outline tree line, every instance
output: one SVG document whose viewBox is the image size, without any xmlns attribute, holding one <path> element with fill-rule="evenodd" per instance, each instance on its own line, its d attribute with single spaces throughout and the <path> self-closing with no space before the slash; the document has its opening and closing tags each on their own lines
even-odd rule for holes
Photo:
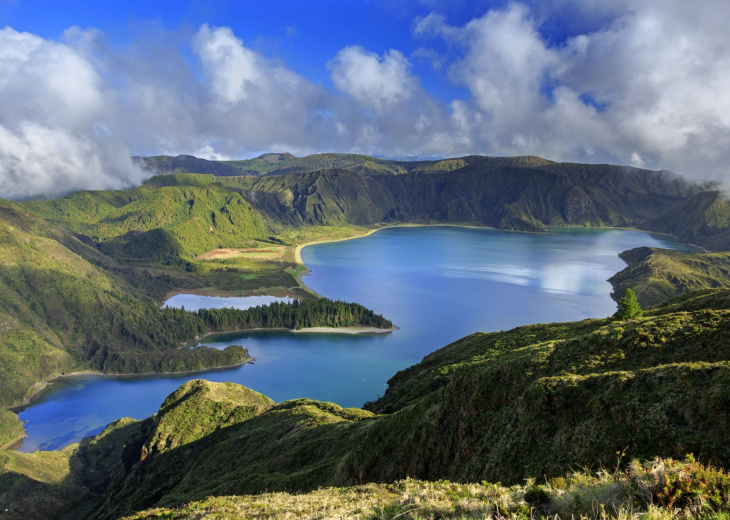
<svg viewBox="0 0 730 520">
<path fill-rule="evenodd" d="M 325 299 L 295 301 L 290 303 L 275 302 L 265 306 L 259 306 L 243 310 L 229 308 L 219 309 L 202 309 L 196 312 L 197 316 L 202 319 L 206 326 L 213 330 L 240 330 L 260 328 L 283 328 L 295 330 L 310 327 L 339 327 L 362 326 L 381 328 L 392 328 L 392 322 L 359 304 Z"/>
</svg>

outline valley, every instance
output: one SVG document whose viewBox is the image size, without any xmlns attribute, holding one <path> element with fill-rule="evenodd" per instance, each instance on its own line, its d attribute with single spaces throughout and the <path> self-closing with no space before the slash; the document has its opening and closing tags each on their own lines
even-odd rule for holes
<svg viewBox="0 0 730 520">
<path fill-rule="evenodd" d="M 205 161 L 188 157 L 157 157 L 137 160 L 159 173 L 137 189 L 75 192 L 59 200 L 0 201 L 0 444 L 13 445 L 23 433 L 22 423 L 10 409 L 26 402 L 54 377 L 73 372 L 109 374 L 192 372 L 250 362 L 252 356 L 243 345 L 180 347 L 182 343 L 208 333 L 283 326 L 243 310 L 189 312 L 160 306 L 175 292 L 210 296 L 292 295 L 314 310 L 306 326 L 391 326 L 406 334 L 395 309 L 360 298 L 351 322 L 332 318 L 337 291 L 319 284 L 308 244 L 363 237 L 383 227 L 436 224 L 487 227 L 546 237 L 615 227 L 674 235 L 679 241 L 704 248 L 666 249 L 669 242 L 637 243 L 616 251 L 630 265 L 611 279 L 617 300 L 626 288 L 633 288 L 644 306 L 654 306 L 639 320 L 609 320 L 610 309 L 560 316 L 560 307 L 536 301 L 534 306 L 554 311 L 544 322 L 513 328 L 525 321 L 478 330 L 468 320 L 449 335 L 432 334 L 433 343 L 383 366 L 390 371 L 387 391 L 361 408 L 360 392 L 345 407 L 299 395 L 267 396 L 233 383 L 195 381 L 190 375 L 149 419 L 120 419 L 98 435 L 61 449 L 33 454 L 0 453 L 0 499 L 13 501 L 17 516 L 30 513 L 44 519 L 67 513 L 109 519 L 153 507 L 178 507 L 208 497 L 265 491 L 310 491 L 322 487 L 394 482 L 407 479 L 518 484 L 526 477 L 560 478 L 575 466 L 606 467 L 625 448 L 631 458 L 682 457 L 692 452 L 703 461 L 727 468 L 727 254 L 730 251 L 730 206 L 712 184 L 693 184 L 671 174 L 609 165 L 555 163 L 537 157 L 495 158 L 474 156 L 439 161 L 400 162 L 335 153 L 299 158 L 284 154 L 247 161 Z M 535 284 L 531 273 L 502 271 L 490 274 L 514 285 Z M 281 307 L 285 329 L 302 326 Z M 398 235 L 398 227 L 381 231 L 361 240 Z M 54 503 L 51 517 L 38 510 L 39 500 Z M 540 288 L 560 291 L 554 277 Z"/>
</svg>

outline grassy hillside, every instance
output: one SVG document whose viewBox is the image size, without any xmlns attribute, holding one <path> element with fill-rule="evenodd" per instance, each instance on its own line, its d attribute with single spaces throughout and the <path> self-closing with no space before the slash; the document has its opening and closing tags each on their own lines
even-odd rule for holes
<svg viewBox="0 0 730 520">
<path fill-rule="evenodd" d="M 228 161 L 228 165 L 263 177 L 216 177 L 217 181 L 237 192 L 264 215 L 284 225 L 335 225 L 339 224 L 372 225 L 381 222 L 434 222 L 473 223 L 508 229 L 539 231 L 549 226 L 579 225 L 584 226 L 625 226 L 673 234 L 683 240 L 714 250 L 730 250 L 730 206 L 713 187 L 690 184 L 677 175 L 622 166 L 557 163 L 536 157 L 494 157 L 472 156 L 434 161 L 401 162 L 349 154 L 321 154 L 298 158 L 285 154 L 266 154 L 260 158 L 244 161 Z"/>
<path fill-rule="evenodd" d="M 209 176 L 188 176 L 169 180 L 171 185 L 150 184 L 136 189 L 117 192 L 77 192 L 61 199 L 51 201 L 22 203 L 18 206 L 51 222 L 65 227 L 76 233 L 84 235 L 101 244 L 101 250 L 119 259 L 166 262 L 173 264 L 219 247 L 242 247 L 255 244 L 256 239 L 268 237 L 280 229 L 253 208 L 240 194 L 224 188 Z"/>
<path fill-rule="evenodd" d="M 690 459 L 677 461 L 659 459 L 641 464 L 636 460 L 624 471 L 604 471 L 596 474 L 580 470 L 537 484 L 533 480 L 525 484 L 508 487 L 495 483 L 460 484 L 442 480 L 431 482 L 408 479 L 391 484 L 371 484 L 340 488 L 324 488 L 304 494 L 278 493 L 210 498 L 175 509 L 151 509 L 125 518 L 132 520 L 153 519 L 214 518 L 287 519 L 352 518 L 378 520 L 407 519 L 423 519 L 504 518 L 531 519 L 544 516 L 559 518 L 621 518 L 642 517 L 662 519 L 705 517 L 724 518 L 729 509 L 727 496 L 730 491 L 730 478 L 723 471 L 705 467 Z M 688 486 L 692 493 L 683 493 Z"/>
<path fill-rule="evenodd" d="M 540 231 L 549 226 L 579 225 L 598 226 L 642 226 L 646 219 L 683 200 L 686 193 L 669 183 L 664 190 L 634 174 L 624 174 L 616 171 L 582 180 L 579 175 L 569 176 L 561 173 L 541 171 L 534 168 L 490 165 L 488 169 L 477 163 L 450 173 L 435 173 L 428 175 L 370 175 L 344 170 L 330 170 L 266 177 L 255 180 L 225 179 L 226 184 L 241 183 L 243 195 L 261 212 L 292 225 L 303 223 L 323 225 L 340 224 L 370 225 L 382 222 L 432 222 L 475 223 L 505 229 Z M 616 183 L 627 182 L 634 191 L 627 193 L 606 180 L 607 175 Z"/>
<path fill-rule="evenodd" d="M 422 362 L 393 376 L 383 397 L 361 410 L 303 399 L 274 404 L 258 394 L 232 384 L 189 382 L 168 398 L 157 415 L 144 421 L 112 424 L 103 435 L 112 438 L 127 436 L 120 454 L 101 465 L 87 454 L 76 461 L 82 467 L 91 464 L 108 487 L 99 493 L 99 517 L 112 518 L 150 507 L 171 507 L 212 497 L 276 491 L 311 491 L 323 486 L 348 486 L 372 482 L 387 483 L 409 478 L 477 483 L 483 480 L 516 484 L 531 476 L 539 482 L 557 482 L 548 495 L 566 484 L 565 476 L 575 467 L 616 467 L 617 453 L 647 461 L 656 456 L 681 458 L 687 453 L 722 467 L 730 466 L 730 349 L 730 290 L 717 290 L 683 296 L 667 303 L 640 319 L 623 322 L 597 320 L 521 327 L 507 332 L 473 334 L 426 357 Z M 23 471 L 5 473 L 20 494 Z M 727 505 L 727 491 L 719 503 Z"/>
<path fill-rule="evenodd" d="M 4 449 L 14 444 L 25 437 L 25 432 L 22 423 L 16 414 L 7 410 L 0 409 L 0 449 Z"/>
<path fill-rule="evenodd" d="M 638 300 L 643 307 L 654 306 L 676 295 L 696 290 L 714 288 L 730 288 L 730 253 L 682 253 L 677 251 L 655 248 L 642 247 L 623 252 L 619 256 L 630 265 L 609 279 L 614 288 L 613 298 L 618 299 L 628 287 L 636 292 Z"/>
<path fill-rule="evenodd" d="M 730 250 L 730 207 L 719 194 L 688 183 L 672 174 L 617 166 L 555 163 L 531 157 L 497 158 L 473 156 L 456 159 L 402 163 L 352 155 L 322 154 L 303 158 L 284 157 L 281 161 L 251 160 L 263 168 L 297 164 L 277 175 L 251 176 L 167 175 L 154 178 L 140 189 L 117 192 L 79 192 L 59 200 L 24 203 L 24 209 L 101 243 L 104 250 L 119 259 L 165 262 L 169 265 L 183 265 L 196 255 L 219 247 L 251 247 L 277 238 L 285 229 L 305 225 L 328 226 L 371 226 L 383 223 L 410 222 L 441 222 L 485 225 L 505 229 L 541 231 L 550 226 L 609 226 L 632 227 L 675 234 L 680 238 L 716 250 Z"/>
<path fill-rule="evenodd" d="M 700 245 L 710 250 L 719 251 L 729 250 L 730 236 L 730 205 L 723 194 L 717 190 L 699 193 L 672 207 L 647 222 L 647 226 L 656 231 L 674 234 L 681 240 L 685 242 Z"/>
<path fill-rule="evenodd" d="M 0 389 L 0 406 L 21 404 L 49 378 L 73 371 L 90 370 L 111 373 L 183 372 L 244 363 L 250 359 L 243 348 L 234 346 L 221 351 L 209 348 L 181 349 L 180 344 L 208 331 L 242 329 L 258 326 L 304 326 L 377 325 L 376 320 L 387 321 L 361 306 L 321 300 L 300 305 L 241 311 L 230 309 L 199 314 L 158 307 L 159 295 L 175 287 L 200 287 L 205 280 L 227 285 L 228 291 L 253 282 L 259 287 L 276 279 L 276 275 L 266 274 L 251 279 L 249 265 L 259 265 L 269 260 L 265 259 L 245 263 L 236 256 L 231 262 L 212 260 L 199 262 L 209 271 L 199 274 L 172 276 L 169 271 L 123 264 L 103 253 L 105 249 L 20 209 L 17 204 L 1 203 L 0 208 Z M 138 235 L 150 237 L 146 251 L 156 251 L 166 244 L 164 230 L 154 229 Z M 14 423 L 3 419 L 0 423 L 0 446 L 17 437 Z M 90 199 L 80 194 L 70 200 L 103 200 L 109 193 Z M 282 268 L 277 273 L 296 283 Z"/>
</svg>

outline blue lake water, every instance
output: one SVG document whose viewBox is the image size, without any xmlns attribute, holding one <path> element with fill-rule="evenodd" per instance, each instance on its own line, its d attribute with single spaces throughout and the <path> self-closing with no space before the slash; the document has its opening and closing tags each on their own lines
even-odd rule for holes
<svg viewBox="0 0 730 520">
<path fill-rule="evenodd" d="M 387 228 L 364 238 L 306 247 L 302 251 L 303 262 L 313 271 L 303 280 L 316 292 L 328 298 L 359 302 L 392 320 L 400 329 L 388 334 L 356 335 L 261 332 L 229 334 L 211 338 L 206 344 L 217 348 L 236 343 L 248 348 L 256 363 L 236 368 L 173 376 L 126 377 L 82 376 L 59 380 L 36 398 L 31 406 L 19 413 L 29 433 L 20 450 L 56 449 L 99 431 L 108 423 L 125 415 L 140 419 L 155 413 L 166 396 L 186 381 L 200 377 L 213 381 L 231 381 L 248 386 L 278 401 L 299 397 L 336 402 L 344 406 L 358 406 L 383 394 L 389 378 L 397 371 L 420 361 L 425 355 L 475 331 L 499 331 L 530 323 L 576 320 L 609 316 L 616 308 L 607 279 L 626 266 L 616 254 L 632 247 L 646 246 L 690 249 L 669 238 L 636 231 L 614 230 L 560 229 L 544 234 L 526 234 L 487 229 L 447 227 Z M 194 308 L 194 299 L 184 307 Z"/>
<path fill-rule="evenodd" d="M 274 302 L 279 302 L 290 303 L 294 299 L 290 297 L 278 297 L 265 295 L 241 297 L 230 297 L 204 296 L 184 293 L 175 295 L 165 301 L 162 307 L 184 308 L 188 310 L 198 310 L 204 308 L 210 309 L 233 308 L 244 310 L 251 307 L 268 305 Z"/>
</svg>

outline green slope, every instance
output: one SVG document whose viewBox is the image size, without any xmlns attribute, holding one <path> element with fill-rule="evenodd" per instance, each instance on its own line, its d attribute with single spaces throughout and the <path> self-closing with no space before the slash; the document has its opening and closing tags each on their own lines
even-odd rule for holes
<svg viewBox="0 0 730 520">
<path fill-rule="evenodd" d="M 729 508 L 727 497 L 730 485 L 730 477 L 723 471 L 705 467 L 690 458 L 678 461 L 659 459 L 644 464 L 634 461 L 626 471 L 605 471 L 595 474 L 577 471 L 539 484 L 531 483 L 507 487 L 497 483 L 460 484 L 442 480 L 431 482 L 410 479 L 391 484 L 372 484 L 349 487 L 320 489 L 304 494 L 278 493 L 210 498 L 174 509 L 155 509 L 132 515 L 128 519 L 175 519 L 213 517 L 224 519 L 244 518 L 253 519 L 284 518 L 316 519 L 325 518 L 356 518 L 373 520 L 495 518 L 531 519 L 540 517 L 561 518 L 627 518 L 638 517 L 670 519 L 700 517 L 725 518 Z"/>
<path fill-rule="evenodd" d="M 370 225 L 382 222 L 436 222 L 473 223 L 509 229 L 538 231 L 550 226 L 626 226 L 674 234 L 684 241 L 695 243 L 714 250 L 730 250 L 730 205 L 710 186 L 693 185 L 674 174 L 620 166 L 552 162 L 536 157 L 493 157 L 473 156 L 435 161 L 402 162 L 349 154 L 321 154 L 298 158 L 285 154 L 272 154 L 247 161 L 229 161 L 231 165 L 268 177 L 216 177 L 216 181 L 239 193 L 263 215 L 286 225 L 314 224 L 321 225 L 351 224 Z"/>
<path fill-rule="evenodd" d="M 253 208 L 239 193 L 226 189 L 209 176 L 193 176 L 187 175 L 164 180 L 177 185 L 149 184 L 136 189 L 117 192 L 78 192 L 54 201 L 19 203 L 20 207 L 54 223 L 86 236 L 101 244 L 102 250 L 120 259 L 164 261 L 173 264 L 219 247 L 243 247 L 254 244 L 255 239 L 267 237 L 280 229 Z M 153 246 L 163 238 L 165 243 L 163 248 L 157 249 Z"/>
<path fill-rule="evenodd" d="M 192 381 L 170 396 L 156 416 L 141 422 L 122 424 L 127 436 L 120 463 L 105 462 L 115 475 L 99 497 L 100 517 L 112 518 L 144 508 L 174 506 L 208 497 L 272 491 L 309 491 L 324 486 L 396 481 L 408 477 L 429 480 L 521 482 L 525 477 L 557 478 L 576 467 L 615 466 L 618 451 L 642 459 L 691 454 L 725 467 L 730 463 L 730 349 L 730 290 L 717 290 L 680 297 L 636 320 L 625 322 L 598 320 L 521 327 L 507 332 L 474 334 L 429 355 L 422 362 L 394 376 L 385 395 L 364 411 L 303 399 L 277 404 L 239 386 Z"/>
<path fill-rule="evenodd" d="M 121 264 L 86 241 L 19 208 L 16 204 L 0 203 L 0 375 L 0 406 L 13 406 L 24 402 L 50 378 L 69 372 L 90 370 L 111 373 L 181 372 L 241 364 L 250 360 L 244 348 L 233 346 L 221 351 L 205 347 L 193 349 L 180 348 L 182 343 L 206 332 L 244 329 L 253 327 L 346 326 L 391 326 L 388 321 L 359 305 L 323 300 L 305 302 L 301 305 L 277 306 L 240 311 L 232 309 L 195 313 L 172 309 L 159 309 L 155 299 L 172 287 L 196 281 L 172 276 L 166 271 Z M 178 243 L 171 233 L 160 229 L 151 229 L 128 241 L 125 247 L 128 252 L 131 246 L 146 250 L 136 254 L 135 258 L 150 258 L 153 253 L 161 251 L 159 259 L 165 258 L 165 247 Z M 0 446 L 17 438 L 16 423 L 4 419 L 0 424 Z M 219 283 L 243 275 L 233 266 L 218 274 Z M 98 202 L 109 195 L 101 194 L 94 201 Z M 76 200 L 90 200 L 81 193 Z"/>
<path fill-rule="evenodd" d="M 657 248 L 640 247 L 624 252 L 619 255 L 629 266 L 609 279 L 614 288 L 613 298 L 618 299 L 628 287 L 636 292 L 638 300 L 643 307 L 654 306 L 674 296 L 691 291 L 714 288 L 730 288 L 730 253 L 683 253 L 676 251 Z"/>
<path fill-rule="evenodd" d="M 718 251 L 729 250 L 730 236 L 730 205 L 723 194 L 718 191 L 708 191 L 696 194 L 670 208 L 647 222 L 647 226 L 656 231 L 670 233 L 685 242 L 702 246 L 708 249 Z"/>
<path fill-rule="evenodd" d="M 525 231 L 541 231 L 550 226 L 619 226 L 671 233 L 684 240 L 717 250 L 730 249 L 730 206 L 715 191 L 706 191 L 671 174 L 618 166 L 554 163 L 531 157 L 497 158 L 473 156 L 456 159 L 402 163 L 352 155 L 324 154 L 302 158 L 286 158 L 279 162 L 254 161 L 263 166 L 298 164 L 281 174 L 259 178 L 250 176 L 216 177 L 208 175 L 167 175 L 154 178 L 140 189 L 117 192 L 80 192 L 56 201 L 23 203 L 25 209 L 96 241 L 117 258 L 162 261 L 178 266 L 198 254 L 219 247 L 249 247 L 276 236 L 288 227 L 306 225 L 330 226 L 347 225 L 365 226 L 401 222 L 433 222 L 475 224 Z M 148 251 L 151 242 L 157 242 L 160 235 L 143 236 L 154 230 L 165 231 L 164 248 Z"/>
<path fill-rule="evenodd" d="M 245 180 L 245 195 L 261 212 L 291 224 L 305 223 L 322 225 L 344 223 L 364 225 L 386 222 L 431 222 L 474 223 L 506 229 L 533 231 L 543 230 L 549 226 L 581 225 L 594 226 L 642 226 L 648 217 L 656 216 L 668 206 L 682 202 L 691 189 L 684 192 L 669 182 L 665 187 L 640 179 L 638 174 L 625 174 L 617 171 L 584 179 L 577 174 L 572 176 L 525 167 L 499 165 L 486 168 L 476 163 L 450 173 L 435 173 L 428 175 L 371 175 L 345 170 L 329 170 Z M 613 183 L 625 182 L 632 188 L 619 189 Z M 226 184 L 236 183 L 236 179 L 225 179 Z"/>
</svg>

